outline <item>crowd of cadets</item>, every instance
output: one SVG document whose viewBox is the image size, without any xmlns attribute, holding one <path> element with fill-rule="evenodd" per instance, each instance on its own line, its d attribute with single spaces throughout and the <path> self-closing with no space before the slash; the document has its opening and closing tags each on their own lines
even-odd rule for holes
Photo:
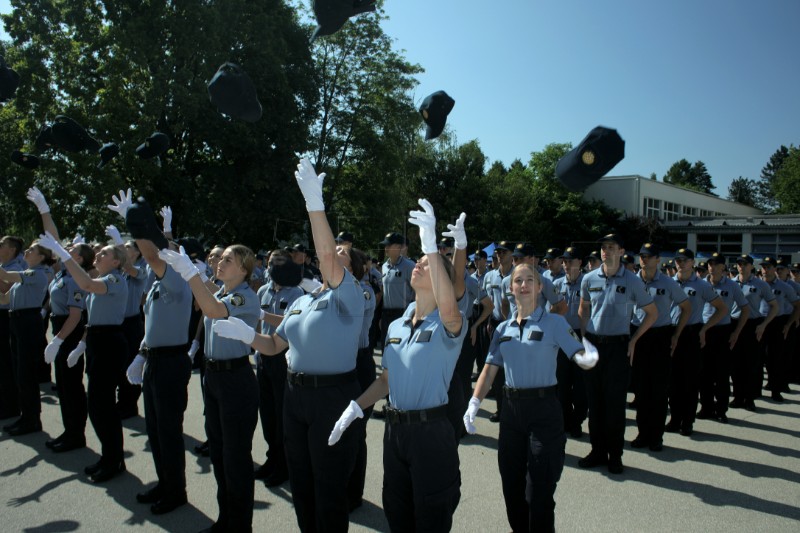
<svg viewBox="0 0 800 533">
<path fill-rule="evenodd" d="M 546 496 L 525 500 L 504 476 L 504 495 L 512 527 L 529 528 L 533 522 L 552 525 L 553 493 L 563 462 L 563 434 L 581 439 L 587 415 L 592 452 L 578 463 L 583 468 L 605 465 L 611 473 L 621 474 L 627 392 L 633 392 L 638 434 L 629 446 L 661 451 L 665 431 L 690 437 L 696 418 L 727 423 L 730 407 L 757 412 L 766 364 L 770 398 L 778 403 L 800 377 L 797 334 L 800 317 L 800 266 L 782 257 L 696 257 L 692 250 L 681 248 L 664 261 L 656 243 L 627 249 L 620 235 L 608 234 L 597 241 L 596 252 L 551 248 L 539 255 L 530 244 L 501 241 L 490 256 L 477 249 L 453 283 L 464 324 L 448 323 L 460 345 L 449 385 L 446 417 L 457 441 L 467 435 L 483 395 L 497 400 L 491 422 L 515 421 L 502 414 L 507 403 L 517 419 L 534 406 L 521 400 L 530 391 L 557 398 L 558 423 L 546 422 L 556 442 L 554 461 L 558 475 L 544 484 Z M 56 454 L 84 447 L 87 415 L 103 445 L 101 461 L 85 469 L 94 482 L 104 482 L 125 470 L 120 420 L 138 415 L 138 400 L 144 382 L 147 427 L 159 483 L 136 498 L 157 513 L 168 512 L 186 502 L 182 425 L 191 368 L 216 376 L 235 367 L 220 349 L 208 318 L 241 317 L 268 339 L 275 339 L 285 315 L 305 294 L 317 294 L 324 279 L 316 259 L 303 244 L 258 254 L 216 244 L 208 253 L 185 241 L 199 272 L 181 270 L 179 242 L 172 241 L 170 208 L 160 211 L 173 258 L 145 240 L 124 241 L 114 225 L 106 229 L 114 244 L 86 244 L 79 234 L 64 248 L 44 197 L 35 187 L 27 195 L 41 213 L 45 235 L 27 248 L 19 237 L 4 236 L 0 246 L 0 419 L 12 419 L 2 429 L 13 436 L 42 431 L 38 383 L 50 382 L 50 364 L 54 364 L 64 432 L 46 443 Z M 268 448 L 265 461 L 252 474 L 269 486 L 281 485 L 291 476 L 284 441 L 285 385 L 301 385 L 302 372 L 293 374 L 285 351 L 299 340 L 275 341 L 277 357 L 256 350 L 256 378 L 248 366 L 241 381 L 202 380 L 205 400 L 220 403 L 206 429 L 212 441 L 195 447 L 197 453 L 213 456 L 220 493 L 220 518 L 217 529 L 249 526 L 252 508 L 244 510 L 253 493 L 229 486 L 248 482 L 230 456 L 231 441 L 250 451 L 255 417 L 231 433 L 217 417 L 235 414 L 242 404 L 228 403 L 232 385 L 247 390 L 248 413 L 259 412 Z M 366 391 L 377 375 L 373 357 L 399 341 L 390 324 L 410 323 L 417 307 L 412 280 L 417 263 L 407 257 L 408 238 L 391 232 L 382 242 L 384 262 L 365 255 L 357 269 L 367 309 L 358 344 L 358 389 Z M 555 386 L 549 370 L 531 370 L 529 378 L 503 360 L 532 347 L 500 348 L 518 325 L 520 341 L 527 319 L 518 316 L 517 294 L 524 299 L 523 307 L 537 324 L 527 340 L 542 341 L 554 330 Z M 357 456 L 345 495 L 348 512 L 361 506 L 366 466 L 365 429 L 361 426 L 352 444 Z M 369 418 L 373 401 L 391 393 L 389 381 L 343 416 L 342 432 L 358 413 Z M 285 287 L 270 278 L 272 268 L 289 262 L 301 267 L 303 282 Z M 435 409 L 402 411 L 389 402 L 371 415 L 400 423 L 404 413 L 440 414 Z M 574 365 L 583 338 L 599 351 L 598 364 Z M 436 246 L 448 264 L 467 254 L 446 236 Z M 314 497 L 308 509 L 297 510 L 300 528 L 313 531 Z M 335 239 L 341 254 L 352 253 L 353 234 L 344 230 Z M 132 202 L 122 190 L 111 209 L 124 217 Z M 537 286 L 535 299 L 528 298 L 524 279 L 511 276 L 518 270 Z M 236 353 L 262 342 L 245 334 L 243 343 L 229 344 Z M 220 264 L 236 260 L 244 277 L 233 276 Z M 442 509 L 432 508 L 419 514 L 440 521 Z M 451 495 L 444 513 L 451 517 L 459 498 Z M 225 452 L 214 449 L 214 439 L 226 442 Z M 552 325 L 541 317 L 556 315 L 564 317 Z M 47 318 L 52 324 L 52 341 L 47 342 Z M 84 370 L 89 377 L 88 394 L 84 388 Z M 530 471 L 538 478 L 553 473 Z M 449 529 L 447 518 L 437 527 Z"/>
</svg>

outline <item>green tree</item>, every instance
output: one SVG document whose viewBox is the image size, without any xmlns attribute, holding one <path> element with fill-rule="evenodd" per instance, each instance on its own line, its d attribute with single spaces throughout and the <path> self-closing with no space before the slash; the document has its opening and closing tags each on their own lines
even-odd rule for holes
<svg viewBox="0 0 800 533">
<path fill-rule="evenodd" d="M 716 188 L 712 183 L 712 179 L 704 163 L 700 160 L 691 165 L 686 159 L 681 159 L 672 165 L 663 178 L 664 182 L 679 186 L 685 188 L 709 194 L 715 194 L 711 191 Z"/>
<path fill-rule="evenodd" d="M 790 149 L 783 145 L 773 153 L 767 163 L 762 169 L 758 184 L 759 202 L 768 213 L 774 211 L 780 208 L 780 203 L 776 196 L 775 185 L 775 179 L 777 174 L 789 156 Z"/>
<path fill-rule="evenodd" d="M 778 213 L 800 213 L 800 147 L 795 147 L 792 145 L 789 149 L 774 177 L 772 189 L 776 200 L 779 206 Z"/>
<path fill-rule="evenodd" d="M 732 201 L 755 207 L 759 207 L 758 185 L 754 180 L 740 176 L 732 181 L 728 190 L 728 199 Z"/>
</svg>

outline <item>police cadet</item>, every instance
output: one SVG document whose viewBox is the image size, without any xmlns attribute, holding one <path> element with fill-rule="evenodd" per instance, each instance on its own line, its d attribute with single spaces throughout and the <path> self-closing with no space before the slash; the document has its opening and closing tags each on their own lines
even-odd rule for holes
<svg viewBox="0 0 800 533">
<path fill-rule="evenodd" d="M 86 372 L 88 376 L 88 414 L 102 447 L 101 458 L 99 462 L 84 469 L 93 482 L 103 482 L 125 471 L 123 455 L 123 438 L 121 422 L 115 406 L 115 396 L 118 374 L 127 350 L 126 341 L 121 329 L 127 300 L 127 285 L 122 277 L 121 269 L 127 260 L 125 252 L 114 246 L 104 246 L 96 256 L 95 265 L 99 274 L 98 278 L 92 279 L 47 230 L 40 238 L 40 244 L 52 250 L 61 259 L 80 288 L 88 293 L 86 304 L 88 316 L 86 331 Z"/>
<path fill-rule="evenodd" d="M 357 352 L 363 324 L 365 296 L 360 284 L 347 269 L 350 262 L 360 261 L 359 257 L 346 252 L 338 253 L 326 215 L 322 195 L 322 183 L 326 174 L 317 175 L 309 160 L 301 159 L 295 176 L 305 200 L 324 283 L 323 290 L 298 298 L 289 309 L 276 332 L 269 336 L 258 334 L 239 320 L 220 321 L 214 328 L 219 334 L 243 340 L 265 355 L 276 356 L 288 347 L 289 366 L 284 407 L 284 433 L 292 496 L 300 531 L 332 530 L 343 531 L 349 527 L 347 485 L 355 463 L 359 442 L 359 433 L 355 430 L 335 446 L 327 446 L 327 435 L 342 411 L 360 392 L 356 369 Z"/>
<path fill-rule="evenodd" d="M 798 325 L 800 325 L 800 319 L 793 322 L 789 321 L 789 333 L 785 340 L 786 362 L 787 367 L 786 372 L 787 378 L 780 393 L 790 393 L 789 383 L 798 383 L 797 375 L 799 359 L 798 358 Z M 797 264 L 790 265 L 790 257 L 781 257 L 777 263 L 777 273 L 779 278 L 791 286 L 799 296 L 800 294 L 800 284 L 793 277 Z"/>
<path fill-rule="evenodd" d="M 512 267 L 512 250 L 515 244 L 504 240 L 495 247 L 494 253 L 495 259 L 492 270 L 486 273 L 483 286 L 487 294 L 491 299 L 493 306 L 492 314 L 488 321 L 486 329 L 488 338 L 491 339 L 495 328 L 507 318 L 504 312 L 504 304 L 506 313 L 509 307 L 503 286 L 503 279 L 511 274 Z M 495 377 L 495 382 L 488 396 L 497 400 L 497 410 L 490 417 L 490 421 L 499 422 L 502 405 L 502 396 L 499 391 L 504 381 L 501 371 L 499 377 Z"/>
<path fill-rule="evenodd" d="M 7 419 L 19 416 L 20 411 L 17 387 L 13 367 L 11 351 L 11 336 L 9 328 L 9 303 L 0 303 L 0 419 Z M 28 269 L 22 257 L 23 243 L 21 238 L 7 235 L 0 238 L 0 267 L 10 272 L 18 272 Z M 0 280 L 0 292 L 7 292 L 13 284 Z"/>
<path fill-rule="evenodd" d="M 586 271 L 590 272 L 597 269 L 602 265 L 602 261 L 600 257 L 600 251 L 593 251 L 585 258 L 586 266 Z"/>
<path fill-rule="evenodd" d="M 638 340 L 632 363 L 633 380 L 636 384 L 636 421 L 639 435 L 630 443 L 633 448 L 643 448 L 648 447 L 653 451 L 661 451 L 667 413 L 671 363 L 682 331 L 690 318 L 692 308 L 688 298 L 676 281 L 659 271 L 660 249 L 655 243 L 645 243 L 639 251 L 640 270 L 638 276 L 644 284 L 656 307 L 658 314 L 656 321 Z M 646 313 L 637 306 L 632 322 L 632 333 L 646 320 Z M 681 312 L 678 322 L 673 325 L 669 311 L 673 305 L 678 306 Z"/>
<path fill-rule="evenodd" d="M 471 381 L 475 381 L 483 368 L 490 338 L 487 332 L 486 325 L 494 312 L 492 300 L 485 288 L 484 279 L 488 272 L 487 265 L 488 254 L 485 251 L 480 249 L 475 251 L 473 261 L 476 267 L 476 271 L 471 276 L 478 284 L 480 290 L 479 301 L 475 302 L 476 309 L 473 310 L 473 322 L 472 327 L 475 331 L 474 335 L 475 339 L 474 347 L 475 361 L 477 369 L 477 373 L 471 376 Z M 473 336 L 472 330 L 469 336 Z"/>
<path fill-rule="evenodd" d="M 686 247 L 677 251 L 674 260 L 678 269 L 674 278 L 688 298 L 691 305 L 690 317 L 681 331 L 671 361 L 669 396 L 670 420 L 665 427 L 666 432 L 679 432 L 684 436 L 691 436 L 697 411 L 701 355 L 701 350 L 706 341 L 706 332 L 717 324 L 729 311 L 724 302 L 706 281 L 697 278 L 694 267 L 694 252 Z M 673 301 L 671 315 L 673 324 L 677 326 L 686 311 Z M 707 320 L 703 320 L 703 310 L 706 303 L 714 307 L 715 311 Z"/>
<path fill-rule="evenodd" d="M 585 385 L 582 371 L 570 362 L 564 350 L 559 350 L 557 368 L 558 396 L 563 412 L 565 430 L 574 438 L 580 438 L 582 434 L 582 423 L 586 418 L 588 410 Z M 569 247 L 561 253 L 560 249 L 558 260 L 563 263 L 565 270 L 565 275 L 553 280 L 554 289 L 564 298 L 567 310 L 564 316 L 573 331 L 580 332 L 580 318 L 578 314 L 580 302 L 580 286 L 583 278 L 583 274 L 581 269 L 582 261 L 578 251 L 573 247 Z"/>
<path fill-rule="evenodd" d="M 380 343 L 382 347 L 389 324 L 401 316 L 407 307 L 414 299 L 415 295 L 410 283 L 411 279 L 411 273 L 414 268 L 414 262 L 401 255 L 407 244 L 405 237 L 397 233 L 388 233 L 380 244 L 384 246 L 386 259 L 382 266 L 383 298 L 383 307 L 381 317 L 381 330 Z"/>
<path fill-rule="evenodd" d="M 258 298 L 248 284 L 255 259 L 253 252 L 245 246 L 237 244 L 226 247 L 216 269 L 217 277 L 224 285 L 213 295 L 194 263 L 185 253 L 163 249 L 157 254 L 188 282 L 194 296 L 204 315 L 205 388 L 205 428 L 209 444 L 209 452 L 217 485 L 218 517 L 210 531 L 251 531 L 254 500 L 254 475 L 251 455 L 253 435 L 257 424 L 259 395 L 257 381 L 249 360 L 249 346 L 241 341 L 220 336 L 213 328 L 214 324 L 227 318 L 236 317 L 251 327 L 256 326 L 260 313 Z"/>
<path fill-rule="evenodd" d="M 729 405 L 733 408 L 744 408 L 750 411 L 756 411 L 754 400 L 760 396 L 763 379 L 763 349 L 761 343 L 766 327 L 776 317 L 780 310 L 777 301 L 768 284 L 754 275 L 754 260 L 749 254 L 743 254 L 736 259 L 738 274 L 736 280 L 748 301 L 750 310 L 734 350 L 732 376 L 734 400 Z M 741 315 L 741 307 L 735 304 L 730 316 L 736 321 L 745 320 Z"/>
<path fill-rule="evenodd" d="M 610 473 L 619 474 L 623 472 L 622 456 L 624 440 L 626 395 L 630 373 L 630 367 L 638 339 L 651 327 L 658 317 L 658 311 L 640 279 L 620 264 L 620 259 L 624 251 L 622 238 L 616 234 L 608 234 L 600 239 L 602 266 L 584 276 L 581 285 L 581 301 L 579 309 L 583 334 L 599 350 L 599 363 L 584 375 L 586 384 L 589 409 L 589 429 L 592 448 L 590 453 L 579 461 L 579 467 L 586 468 L 607 464 Z M 638 306 L 646 315 L 634 334 L 630 335 L 630 327 L 634 306 Z"/>
<path fill-rule="evenodd" d="M 511 289 L 518 303 L 518 314 L 498 326 L 494 334 L 485 366 L 463 419 L 468 432 L 475 433 L 474 421 L 481 403 L 501 365 L 505 368 L 505 404 L 501 417 L 498 445 L 498 459 L 508 520 L 513 532 L 554 531 L 555 489 L 563 469 L 566 441 L 561 407 L 557 398 L 557 383 L 556 372 L 558 352 L 562 351 L 584 368 L 591 368 L 597 361 L 597 350 L 587 343 L 585 351 L 576 334 L 563 317 L 545 311 L 536 301 L 541 291 L 541 276 L 530 263 L 520 263 L 512 271 Z"/>
<path fill-rule="evenodd" d="M 780 279 L 777 274 L 777 260 L 772 256 L 764 258 L 761 262 L 761 268 L 764 281 L 768 284 L 778 304 L 779 310 L 777 315 L 767 328 L 763 337 L 766 354 L 766 364 L 768 376 L 767 390 L 771 390 L 771 396 L 774 401 L 783 402 L 782 392 L 788 387 L 788 365 L 786 361 L 786 339 L 792 326 L 800 317 L 800 298 L 792 287 Z M 762 312 L 766 311 L 766 304 L 762 302 Z"/>
<path fill-rule="evenodd" d="M 738 285 L 727 276 L 724 256 L 716 252 L 706 261 L 710 273 L 707 280 L 729 310 L 737 306 L 741 311 L 740 319 L 734 325 L 729 312 L 713 327 L 706 332 L 706 342 L 702 350 L 700 381 L 700 410 L 697 414 L 697 419 L 716 419 L 723 423 L 728 423 L 727 414 L 730 392 L 731 354 L 747 321 L 750 311 L 748 302 Z M 706 323 L 713 316 L 715 309 L 711 304 L 704 304 L 703 319 Z"/>
<path fill-rule="evenodd" d="M 46 361 L 54 363 L 58 397 L 64 428 L 64 432 L 57 437 L 44 442 L 47 447 L 58 453 L 65 452 L 85 447 L 85 428 L 87 417 L 87 399 L 84 384 L 84 369 L 83 358 L 78 359 L 72 367 L 67 363 L 68 355 L 78 344 L 84 335 L 85 321 L 85 292 L 81 290 L 65 266 L 63 264 L 49 285 L 52 330 L 53 336 L 44 353 Z M 35 204 L 40 213 L 44 229 L 50 231 L 57 239 L 58 231 L 45 198 L 38 188 L 32 186 L 27 193 L 27 198 Z M 92 268 L 96 256 L 90 246 L 84 243 L 77 243 L 68 248 L 74 261 L 84 269 Z"/>
<path fill-rule="evenodd" d="M 567 307 L 563 297 L 555 289 L 551 280 L 543 274 L 541 282 L 542 286 L 541 297 L 537 300 L 538 305 L 553 313 L 562 314 L 566 313 Z M 538 261 L 533 246 L 526 243 L 518 243 L 512 254 L 512 262 L 513 266 L 523 263 L 531 264 L 541 275 L 544 271 L 537 265 Z M 504 297 L 503 304 L 503 315 L 508 319 L 513 318 L 516 314 L 516 305 L 514 295 L 510 290 L 511 280 L 511 276 L 508 275 L 503 278 L 502 283 Z"/>
<path fill-rule="evenodd" d="M 562 250 L 558 248 L 548 248 L 544 257 L 547 261 L 547 269 L 541 274 L 546 278 L 552 282 L 555 282 L 556 280 L 565 276 L 563 254 Z"/>
<path fill-rule="evenodd" d="M 392 531 L 449 531 L 452 525 L 452 517 L 460 499 L 461 480 L 456 438 L 451 424 L 447 419 L 448 389 L 467 328 L 466 319 L 459 310 L 453 286 L 455 274 L 449 262 L 437 252 L 435 218 L 432 206 L 427 200 L 418 200 L 423 211 L 411 211 L 409 221 L 420 228 L 423 256 L 413 269 L 412 284 L 416 295 L 414 316 L 409 318 L 402 317 L 391 324 L 387 333 L 383 359 L 383 372 L 371 387 L 345 409 L 330 434 L 329 444 L 333 445 L 348 434 L 345 430 L 368 407 L 389 392 L 391 407 L 387 413 L 384 437 L 384 453 L 383 508 Z"/>
<path fill-rule="evenodd" d="M 16 436 L 41 431 L 41 402 L 36 371 L 43 354 L 44 342 L 42 335 L 43 328 L 41 311 L 49 283 L 44 268 L 53 262 L 50 250 L 35 242 L 24 253 L 24 259 L 29 268 L 22 271 L 10 271 L 0 268 L 0 280 L 12 284 L 9 290 L 0 294 L 0 303 L 9 304 L 9 330 L 11 342 L 12 365 L 18 393 L 18 402 L 21 414 L 20 419 L 2 428 L 10 435 Z"/>
<path fill-rule="evenodd" d="M 259 411 L 263 434 L 268 446 L 265 463 L 256 469 L 254 474 L 256 479 L 263 479 L 266 487 L 279 486 L 289 478 L 284 447 L 283 416 L 283 401 L 288 367 L 284 352 L 275 357 L 259 354 L 257 358 L 257 376 L 260 392 Z M 284 315 L 294 302 L 305 293 L 297 285 L 301 282 L 302 270 L 283 250 L 277 249 L 269 256 L 268 269 L 270 281 L 258 291 L 261 308 L 261 333 L 268 335 L 273 334 L 283 319 Z"/>
</svg>

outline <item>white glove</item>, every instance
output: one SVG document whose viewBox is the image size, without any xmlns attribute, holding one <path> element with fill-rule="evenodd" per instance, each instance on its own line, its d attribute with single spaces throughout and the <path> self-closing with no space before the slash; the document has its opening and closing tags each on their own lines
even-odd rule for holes
<svg viewBox="0 0 800 533">
<path fill-rule="evenodd" d="M 44 232 L 46 233 L 39 236 L 38 244 L 53 251 L 61 260 L 65 262 L 71 259 L 70 253 L 47 231 Z"/>
<path fill-rule="evenodd" d="M 260 311 L 259 320 L 263 321 L 266 320 L 268 314 L 266 310 L 262 309 Z"/>
<path fill-rule="evenodd" d="M 467 433 L 471 434 L 475 434 L 477 430 L 474 424 L 475 419 L 478 412 L 481 400 L 473 396 L 469 401 L 467 410 L 463 416 L 463 420 Z"/>
<path fill-rule="evenodd" d="M 583 341 L 583 345 L 585 350 L 583 354 L 577 353 L 574 357 L 575 362 L 583 369 L 587 370 L 593 368 L 599 360 L 599 354 L 597 349 L 588 339 L 584 338 Z"/>
<path fill-rule="evenodd" d="M 443 237 L 452 237 L 454 240 L 454 245 L 456 249 L 461 250 L 466 249 L 468 244 L 464 224 L 466 214 L 462 212 L 456 221 L 455 225 L 451 224 L 446 225 L 449 231 L 441 233 Z"/>
<path fill-rule="evenodd" d="M 185 252 L 184 248 L 181 246 L 178 252 L 167 249 L 160 250 L 158 254 L 160 258 L 170 265 L 187 283 L 190 279 L 199 274 L 197 268 L 193 263 L 190 257 Z"/>
<path fill-rule="evenodd" d="M 238 340 L 249 345 L 253 342 L 256 333 L 254 329 L 238 318 L 232 316 L 226 319 L 216 321 L 213 325 L 213 332 L 223 337 Z"/>
<path fill-rule="evenodd" d="M 40 214 L 45 214 L 51 212 L 44 196 L 36 186 L 29 188 L 26 195 L 27 199 L 34 203 L 38 210 Z"/>
<path fill-rule="evenodd" d="M 324 173 L 317 175 L 313 165 L 304 157 L 297 166 L 298 170 L 294 174 L 306 202 L 307 211 L 325 211 L 322 194 L 322 186 L 326 174 Z"/>
<path fill-rule="evenodd" d="M 84 244 L 86 243 L 85 239 L 80 233 L 76 233 L 72 241 L 73 246 L 74 245 L 80 244 Z"/>
<path fill-rule="evenodd" d="M 200 347 L 199 343 L 196 339 L 194 340 L 193 340 L 187 354 L 190 359 L 190 360 L 194 361 L 194 358 Z"/>
<path fill-rule="evenodd" d="M 137 354 L 135 358 L 126 371 L 127 378 L 130 384 L 135 385 L 141 385 L 143 381 L 144 366 L 147 359 L 140 354 Z"/>
<path fill-rule="evenodd" d="M 69 368 L 73 368 L 86 349 L 86 345 L 85 341 L 81 340 L 77 345 L 68 355 L 67 360 L 67 364 Z"/>
<path fill-rule="evenodd" d="M 208 277 L 207 273 L 208 269 L 208 265 L 204 262 L 199 259 L 195 259 L 194 262 L 200 276 L 202 282 L 205 283 L 208 281 Z"/>
<path fill-rule="evenodd" d="M 434 253 L 438 253 L 436 238 L 436 221 L 434 211 L 432 205 L 426 199 L 419 199 L 418 202 L 424 211 L 410 211 L 408 219 L 410 223 L 419 227 L 422 250 L 424 254 Z"/>
<path fill-rule="evenodd" d="M 44 359 L 46 364 L 51 364 L 55 360 L 58 353 L 60 347 L 63 341 L 60 337 L 55 336 L 51 342 L 47 345 L 44 351 Z"/>
<path fill-rule="evenodd" d="M 125 219 L 127 211 L 132 205 L 132 192 L 130 188 L 126 192 L 121 190 L 119 192 L 119 198 L 115 195 L 111 197 L 115 205 L 107 205 L 108 208 L 113 211 L 118 213 L 123 219 Z"/>
<path fill-rule="evenodd" d="M 163 232 L 168 233 L 172 231 L 171 223 L 172 221 L 172 211 L 170 206 L 165 206 L 161 209 L 160 214 L 163 219 Z"/>
<path fill-rule="evenodd" d="M 118 246 L 125 244 L 118 229 L 114 225 L 110 225 L 105 228 L 106 234 L 113 240 L 114 244 Z"/>
<path fill-rule="evenodd" d="M 343 433 L 356 418 L 363 418 L 363 411 L 355 401 L 351 400 L 351 402 L 334 425 L 333 429 L 328 440 L 328 445 L 332 446 L 339 441 Z"/>
</svg>

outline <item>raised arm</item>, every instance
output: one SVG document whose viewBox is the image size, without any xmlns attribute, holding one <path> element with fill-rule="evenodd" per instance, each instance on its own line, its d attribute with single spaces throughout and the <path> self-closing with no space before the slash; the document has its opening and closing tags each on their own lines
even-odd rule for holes
<svg viewBox="0 0 800 533">
<path fill-rule="evenodd" d="M 43 225 L 43 230 L 53 235 L 56 240 L 60 240 L 58 230 L 52 218 L 48 204 L 44 196 L 38 188 L 34 186 L 29 189 L 26 196 L 28 200 L 34 203 L 38 210 L 41 216 Z"/>
</svg>

